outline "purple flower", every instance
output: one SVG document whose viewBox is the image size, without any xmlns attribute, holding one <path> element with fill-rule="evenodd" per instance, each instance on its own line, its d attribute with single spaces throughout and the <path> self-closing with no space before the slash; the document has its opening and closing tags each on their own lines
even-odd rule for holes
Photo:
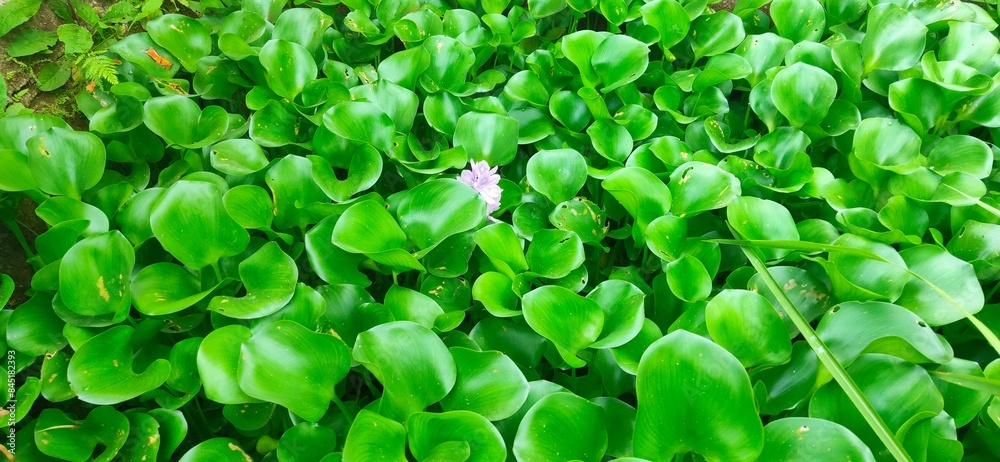
<svg viewBox="0 0 1000 462">
<path fill-rule="evenodd" d="M 477 191 L 487 204 L 487 212 L 490 214 L 499 209 L 502 190 L 499 186 L 500 176 L 496 174 L 498 167 L 495 166 L 491 168 L 486 161 L 482 161 L 478 162 L 470 161 L 470 166 L 468 170 L 463 170 L 457 179 Z"/>
</svg>

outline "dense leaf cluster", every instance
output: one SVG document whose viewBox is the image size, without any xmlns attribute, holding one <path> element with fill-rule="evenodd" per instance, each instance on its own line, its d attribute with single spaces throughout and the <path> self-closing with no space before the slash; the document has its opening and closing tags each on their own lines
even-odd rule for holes
<svg viewBox="0 0 1000 462">
<path fill-rule="evenodd" d="M 995 137 L 1000 126 L 1000 44 L 995 7 L 955 1 L 741 0 L 727 12 L 700 0 L 529 0 L 323 1 L 293 6 L 282 0 L 201 3 L 203 16 L 161 15 L 109 48 L 119 83 L 97 79 L 76 98 L 91 128 L 78 132 L 51 115 L 19 114 L 0 119 L 0 190 L 32 197 L 49 229 L 36 239 L 34 297 L 0 317 L 8 347 L 16 352 L 18 460 L 182 461 L 565 460 L 994 460 L 1000 456 L 1000 305 L 1000 218 Z M 501 197 L 496 211 L 458 175 L 473 161 L 499 167 Z"/>
</svg>

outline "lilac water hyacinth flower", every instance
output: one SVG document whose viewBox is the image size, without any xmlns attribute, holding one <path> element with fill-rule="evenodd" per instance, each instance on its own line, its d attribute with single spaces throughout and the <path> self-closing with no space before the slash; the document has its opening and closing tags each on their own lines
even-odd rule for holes
<svg viewBox="0 0 1000 462">
<path fill-rule="evenodd" d="M 497 165 L 491 168 L 486 161 L 475 162 L 470 160 L 470 165 L 469 169 L 463 170 L 457 179 L 477 191 L 487 204 L 487 213 L 490 214 L 499 209 L 502 190 L 499 186 L 500 176 L 496 173 L 498 168 Z"/>
</svg>

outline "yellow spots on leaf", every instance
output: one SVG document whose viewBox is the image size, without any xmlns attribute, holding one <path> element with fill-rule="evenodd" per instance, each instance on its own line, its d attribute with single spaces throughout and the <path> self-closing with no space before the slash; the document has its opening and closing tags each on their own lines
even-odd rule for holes
<svg viewBox="0 0 1000 462">
<path fill-rule="evenodd" d="M 110 302 L 110 295 L 107 289 L 105 284 L 104 277 L 100 276 L 97 281 L 97 287 L 99 296 L 106 302 Z"/>
<path fill-rule="evenodd" d="M 116 359 L 112 361 L 114 367 L 116 367 L 116 368 L 120 366 L 119 361 Z"/>
</svg>

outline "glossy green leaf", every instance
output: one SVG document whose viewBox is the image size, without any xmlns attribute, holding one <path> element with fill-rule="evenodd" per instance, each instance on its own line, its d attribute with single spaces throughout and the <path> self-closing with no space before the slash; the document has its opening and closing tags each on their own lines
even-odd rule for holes
<svg viewBox="0 0 1000 462">
<path fill-rule="evenodd" d="M 265 70 L 268 85 L 273 92 L 282 97 L 293 99 L 301 93 L 306 84 L 317 76 L 318 69 L 316 63 L 306 48 L 295 42 L 277 39 L 269 40 L 260 50 L 259 55 L 261 65 Z"/>
<path fill-rule="evenodd" d="M 540 151 L 528 159 L 526 177 L 533 188 L 541 193 L 554 203 L 558 204 L 573 198 L 583 186 L 587 178 L 587 165 L 583 157 L 579 152 L 569 149 L 552 150 Z"/>
<path fill-rule="evenodd" d="M 948 363 L 954 356 L 950 345 L 936 334 L 930 328 L 921 318 L 897 305 L 881 302 L 847 302 L 835 306 L 822 319 L 816 331 L 839 361 L 844 364 L 849 364 L 863 353 L 880 353 L 895 356 L 914 363 Z"/>
<path fill-rule="evenodd" d="M 329 334 L 312 332 L 296 322 L 283 320 L 268 325 L 255 333 L 242 344 L 237 372 L 239 386 L 247 395 L 265 401 L 273 402 L 286 407 L 292 412 L 306 420 L 314 422 L 322 418 L 335 395 L 334 386 L 346 376 L 350 366 L 350 351 L 341 340 Z"/>
<path fill-rule="evenodd" d="M 602 408 L 576 395 L 561 392 L 547 395 L 536 402 L 527 412 L 522 420 L 513 443 L 513 453 L 518 460 L 561 460 L 600 461 L 607 448 L 608 436 L 603 424 L 604 412 Z"/>
<path fill-rule="evenodd" d="M 120 232 L 109 232 L 84 239 L 69 249 L 59 266 L 59 295 L 66 308 L 74 313 L 84 316 L 108 316 L 119 321 L 127 315 L 130 305 L 131 294 L 129 280 L 135 261 L 133 248 Z"/>
<path fill-rule="evenodd" d="M 26 145 L 29 154 L 28 163 L 32 176 L 37 182 L 39 188 L 46 193 L 80 198 L 84 191 L 96 185 L 101 178 L 105 164 L 106 152 L 103 143 L 93 134 L 68 130 L 58 127 L 53 127 L 27 140 Z"/>
<path fill-rule="evenodd" d="M 476 161 L 485 161 L 491 166 L 506 165 L 514 159 L 517 147 L 518 123 L 513 117 L 489 113 L 468 112 L 457 119 L 453 140 L 454 145 L 464 147 L 470 158 Z"/>
<path fill-rule="evenodd" d="M 780 113 L 786 117 L 793 126 L 799 127 L 803 125 L 820 123 L 826 115 L 837 93 L 837 84 L 833 77 L 821 68 L 801 62 L 797 62 L 776 73 L 772 82 L 771 95 L 775 105 Z M 793 2 L 806 0 L 789 0 Z M 817 7 L 820 5 L 813 0 Z"/>
<path fill-rule="evenodd" d="M 738 360 L 724 349 L 708 340 L 683 330 L 677 330 L 652 344 L 643 355 L 638 371 L 637 386 L 638 411 L 634 442 L 635 455 L 652 460 L 669 459 L 680 453 L 695 452 L 707 458 L 722 460 L 756 460 L 764 445 L 763 425 L 756 413 L 749 379 Z M 728 415 L 727 419 L 717 419 L 718 415 Z"/>
<path fill-rule="evenodd" d="M 128 326 L 115 326 L 91 338 L 74 353 L 70 361 L 67 374 L 69 382 L 81 400 L 93 404 L 104 405 L 116 404 L 129 400 L 158 387 L 166 380 L 170 372 L 170 363 L 163 358 L 150 362 L 143 372 L 136 373 L 133 368 L 134 360 L 133 344 L 135 330 Z"/>
<path fill-rule="evenodd" d="M 710 300 L 705 310 L 705 324 L 714 341 L 734 355 L 747 368 L 764 365 L 776 365 L 785 363 L 791 358 L 792 346 L 778 313 L 766 298 L 751 291 L 727 289 L 720 293 Z"/>
<path fill-rule="evenodd" d="M 808 41 L 818 42 L 826 30 L 826 19 L 822 3 L 815 0 L 774 0 L 770 6 L 771 16 L 780 35 L 795 42 Z"/>
<path fill-rule="evenodd" d="M 858 386 L 891 430 L 906 432 L 906 427 L 921 419 L 929 419 L 943 410 L 943 400 L 926 371 L 918 366 L 890 356 L 874 354 L 860 356 L 848 369 Z M 829 383 L 816 391 L 809 404 L 809 416 L 832 421 L 845 427 L 856 435 L 869 447 L 877 458 L 891 457 L 855 408 L 848 403 L 846 395 L 835 383 Z"/>
<path fill-rule="evenodd" d="M 474 412 L 458 410 L 441 413 L 417 413 L 410 416 L 407 422 L 409 449 L 418 460 L 431 460 L 433 455 L 448 457 L 455 455 L 453 450 L 442 451 L 440 446 L 460 442 L 462 447 L 468 446 L 469 456 L 464 460 L 471 461 L 505 461 L 506 453 L 502 437 L 489 421 L 482 416 Z"/>
<path fill-rule="evenodd" d="M 243 251 L 249 243 L 248 233 L 226 212 L 219 189 L 210 183 L 189 181 L 181 181 L 168 188 L 154 208 L 150 216 L 150 221 L 152 232 L 162 246 L 182 263 L 194 269 L 199 269 L 215 264 L 222 257 L 235 255 Z"/>
<path fill-rule="evenodd" d="M 406 437 L 404 427 L 399 423 L 368 410 L 362 410 L 357 416 L 348 433 L 343 451 L 343 458 L 344 462 L 372 460 L 397 461 L 406 461 L 405 452 Z"/>
<path fill-rule="evenodd" d="M 412 189 L 408 198 L 399 206 L 398 213 L 400 226 L 412 242 L 421 250 L 431 249 L 449 237 L 469 230 L 482 222 L 486 216 L 486 205 L 475 190 L 456 180 L 440 179 L 424 183 Z"/>
<path fill-rule="evenodd" d="M 536 232 L 528 249 L 526 259 L 528 267 L 534 273 L 543 277 L 554 279 L 564 277 L 583 264 L 585 258 L 583 244 L 579 237 L 575 233 L 563 231 L 546 229 Z"/>
<path fill-rule="evenodd" d="M 457 367 L 450 353 L 443 343 L 430 329 L 411 322 L 397 321 L 380 325 L 359 334 L 353 350 L 353 357 L 374 375 L 385 388 L 380 405 L 380 413 L 400 418 L 405 418 L 444 398 L 454 387 L 457 375 Z"/>
<path fill-rule="evenodd" d="M 836 423 L 827 420 L 799 417 L 790 417 L 773 421 L 764 427 L 765 442 L 763 451 L 760 456 L 762 460 L 810 460 L 818 458 L 872 462 L 876 460 L 870 449 L 848 429 Z"/>
<path fill-rule="evenodd" d="M 603 310 L 597 302 L 589 298 L 582 297 L 565 288 L 557 286 L 544 286 L 525 294 L 522 300 L 525 320 L 534 331 L 553 342 L 559 350 L 560 355 L 573 367 L 580 367 L 585 363 L 574 355 L 588 347 L 599 338 L 605 323 Z"/>
<path fill-rule="evenodd" d="M 292 259 L 282 251 L 278 244 L 272 241 L 267 243 L 239 264 L 239 275 L 247 294 L 243 297 L 217 296 L 210 301 L 208 309 L 228 317 L 240 319 L 254 319 L 270 315 L 283 307 L 293 296 L 298 275 L 298 269 Z"/>
<path fill-rule="evenodd" d="M 178 58 L 187 72 L 193 72 L 198 60 L 210 54 L 212 50 L 212 43 L 209 30 L 195 19 L 179 14 L 166 14 L 146 23 L 145 29 L 149 33 L 152 40 Z"/>
<path fill-rule="evenodd" d="M 731 174 L 715 166 L 699 162 L 689 162 L 680 166 L 671 174 L 669 183 L 671 202 L 671 212 L 681 217 L 690 216 L 706 211 L 724 207 L 741 194 L 742 188 L 737 179 Z"/>
<path fill-rule="evenodd" d="M 866 74 L 876 70 L 902 71 L 917 63 L 923 53 L 926 39 L 927 29 L 915 16 L 895 4 L 887 3 L 874 6 L 868 13 L 868 26 L 864 38 L 861 42 Z"/>
<path fill-rule="evenodd" d="M 976 279 L 972 265 L 957 258 L 938 246 L 922 245 L 907 249 L 899 253 L 906 266 L 913 274 L 896 303 L 911 310 L 928 324 L 935 326 L 951 323 L 983 310 L 984 298 L 982 288 Z"/>
</svg>

